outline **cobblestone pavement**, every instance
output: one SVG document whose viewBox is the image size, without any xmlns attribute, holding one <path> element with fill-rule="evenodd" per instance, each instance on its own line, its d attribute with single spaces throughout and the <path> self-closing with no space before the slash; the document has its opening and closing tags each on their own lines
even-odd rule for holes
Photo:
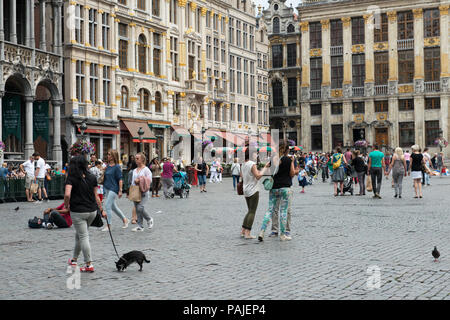
<svg viewBox="0 0 450 320">
<path fill-rule="evenodd" d="M 355 196 L 333 197 L 331 183 L 314 182 L 302 195 L 296 183 L 292 208 L 292 241 L 284 242 L 268 237 L 261 244 L 256 240 L 244 240 L 239 237 L 240 227 L 246 211 L 245 199 L 233 193 L 231 179 L 226 179 L 220 184 L 208 185 L 208 192 L 202 195 L 194 186 L 188 199 L 152 199 L 148 208 L 155 221 L 154 229 L 139 233 L 121 229 L 121 221 L 114 215 L 113 234 L 120 254 L 133 250 L 142 250 L 151 261 L 140 273 L 135 263 L 122 273 L 117 273 L 114 262 L 116 258 L 108 233 L 91 227 L 90 234 L 95 273 L 81 275 L 81 286 L 79 290 L 67 288 L 66 281 L 70 275 L 66 273 L 66 263 L 74 247 L 74 229 L 36 230 L 27 228 L 27 220 L 35 215 L 40 216 L 45 207 L 56 207 L 61 201 L 40 204 L 14 203 L 0 204 L 0 257 L 1 281 L 0 299 L 336 299 L 450 299 L 450 245 L 449 204 L 446 198 L 450 193 L 450 178 L 432 178 L 432 186 L 424 188 L 424 199 L 413 199 L 412 179 L 408 177 L 404 182 L 404 194 L 402 199 L 394 199 L 390 180 L 383 180 L 382 200 Z M 261 189 L 260 201 L 253 232 L 256 236 L 268 205 L 268 192 Z M 369 266 L 378 266 L 380 270 L 380 289 L 368 290 Z M 119 206 L 131 218 L 131 203 L 126 199 L 120 199 Z M 441 251 L 441 262 L 434 262 L 431 254 L 434 244 Z M 13 211 L 19 205 L 20 211 Z"/>
</svg>

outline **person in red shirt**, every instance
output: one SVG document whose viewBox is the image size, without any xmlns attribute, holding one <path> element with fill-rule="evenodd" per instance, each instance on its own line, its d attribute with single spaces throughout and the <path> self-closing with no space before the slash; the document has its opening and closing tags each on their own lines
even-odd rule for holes
<svg viewBox="0 0 450 320">
<path fill-rule="evenodd" d="M 67 209 L 63 203 L 59 206 L 55 208 L 49 208 L 44 211 L 44 226 L 48 229 L 52 229 L 55 225 L 59 228 L 69 228 L 72 224 L 72 220 L 71 218 L 69 209 Z"/>
</svg>

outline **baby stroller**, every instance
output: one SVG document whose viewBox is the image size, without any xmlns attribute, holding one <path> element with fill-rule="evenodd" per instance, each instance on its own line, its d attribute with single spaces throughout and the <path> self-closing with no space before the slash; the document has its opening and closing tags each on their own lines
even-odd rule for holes
<svg viewBox="0 0 450 320">
<path fill-rule="evenodd" d="M 353 195 L 354 190 L 353 189 L 353 185 L 352 168 L 349 166 L 348 165 L 345 169 L 345 176 L 343 186 L 343 193 L 345 194 L 347 192 Z M 338 188 L 337 192 L 339 193 L 341 192 L 339 187 Z"/>
<path fill-rule="evenodd" d="M 308 165 L 306 170 L 307 174 L 306 178 L 308 185 L 312 185 L 314 179 L 317 179 L 317 172 L 313 166 L 309 165 Z"/>
<path fill-rule="evenodd" d="M 178 172 L 174 174 L 173 173 L 174 186 L 173 188 L 175 195 L 180 196 L 180 198 L 187 198 L 189 195 L 190 186 L 187 182 L 187 174 L 184 172 Z"/>
</svg>

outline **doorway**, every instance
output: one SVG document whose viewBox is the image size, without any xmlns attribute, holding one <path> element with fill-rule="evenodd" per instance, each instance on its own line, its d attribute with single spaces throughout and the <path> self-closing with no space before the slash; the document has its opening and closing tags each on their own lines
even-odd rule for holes
<svg viewBox="0 0 450 320">
<path fill-rule="evenodd" d="M 380 148 L 384 145 L 388 145 L 388 128 L 376 128 L 375 131 L 375 141 L 376 143 L 379 147 Z"/>
<path fill-rule="evenodd" d="M 354 142 L 361 140 L 365 140 L 365 128 L 356 128 L 358 129 L 353 129 L 353 138 Z"/>
</svg>

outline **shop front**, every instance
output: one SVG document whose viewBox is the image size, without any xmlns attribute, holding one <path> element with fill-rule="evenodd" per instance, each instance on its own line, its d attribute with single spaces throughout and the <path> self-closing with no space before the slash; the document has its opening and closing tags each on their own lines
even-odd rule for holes
<svg viewBox="0 0 450 320">
<path fill-rule="evenodd" d="M 130 155 L 134 155 L 139 152 L 144 152 L 148 159 L 154 157 L 153 147 L 157 142 L 157 138 L 150 129 L 146 120 L 141 121 L 137 120 L 128 120 L 122 119 L 120 122 L 120 155 L 122 160 L 124 164 L 128 163 Z M 143 133 L 140 137 L 139 133 L 141 129 Z"/>
</svg>

